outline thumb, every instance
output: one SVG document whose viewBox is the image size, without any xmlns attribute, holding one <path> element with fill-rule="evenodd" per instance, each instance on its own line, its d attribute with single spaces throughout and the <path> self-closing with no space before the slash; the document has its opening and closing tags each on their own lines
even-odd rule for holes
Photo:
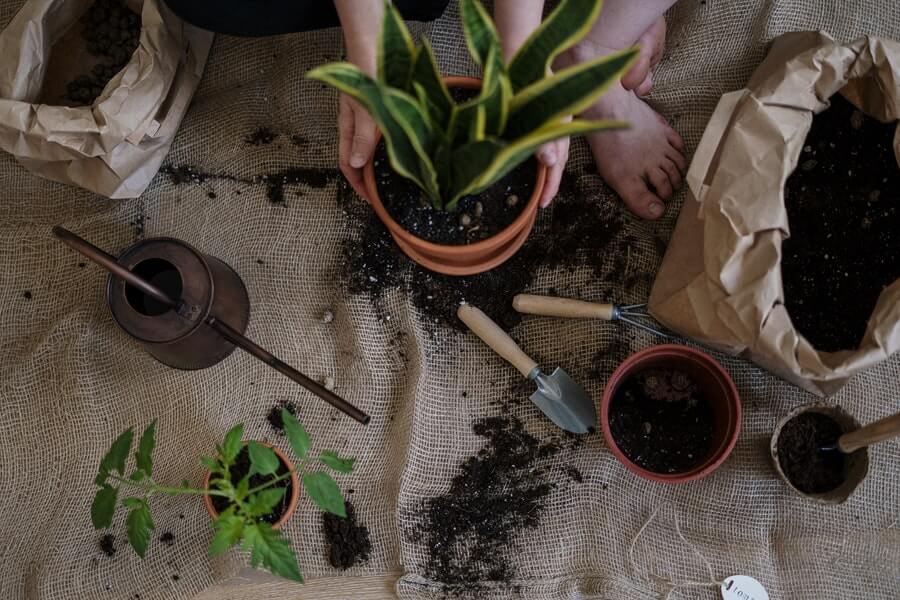
<svg viewBox="0 0 900 600">
<path fill-rule="evenodd" d="M 355 125 L 350 156 L 350 166 L 354 168 L 362 168 L 371 158 L 374 153 L 375 135 L 375 124 L 370 115 L 365 110 L 360 108 L 355 111 Z"/>
</svg>

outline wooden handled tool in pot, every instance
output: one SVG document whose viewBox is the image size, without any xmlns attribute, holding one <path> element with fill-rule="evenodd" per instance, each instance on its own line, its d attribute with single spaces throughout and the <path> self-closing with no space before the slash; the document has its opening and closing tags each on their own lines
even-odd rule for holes
<svg viewBox="0 0 900 600">
<path fill-rule="evenodd" d="M 641 304 L 622 306 L 605 303 L 595 303 L 566 298 L 525 294 L 519 294 L 514 297 L 513 306 L 516 311 L 525 314 L 570 318 L 595 319 L 610 321 L 621 321 L 627 324 L 644 330 L 664 338 L 671 338 L 671 336 L 654 327 L 638 321 L 638 319 L 653 319 L 644 310 L 647 304 Z"/>
<path fill-rule="evenodd" d="M 519 371 L 522 375 L 536 384 L 538 389 L 529 397 L 543 413 L 561 428 L 574 433 L 587 433 L 595 429 L 597 420 L 595 404 L 585 390 L 579 385 L 564 371 L 557 367 L 549 376 L 543 373 L 536 362 L 528 356 L 508 334 L 479 309 L 471 305 L 465 304 L 458 308 L 458 316 L 482 341 Z"/>
<path fill-rule="evenodd" d="M 885 441 L 900 436 L 900 412 L 848 433 L 841 435 L 836 444 L 820 448 L 823 451 L 831 451 L 838 450 L 843 453 L 848 454 L 878 442 Z"/>
</svg>

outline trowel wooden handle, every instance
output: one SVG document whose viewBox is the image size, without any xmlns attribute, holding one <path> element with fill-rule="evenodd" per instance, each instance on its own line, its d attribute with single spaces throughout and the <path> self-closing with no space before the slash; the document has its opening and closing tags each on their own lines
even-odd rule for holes
<svg viewBox="0 0 900 600">
<path fill-rule="evenodd" d="M 608 304 L 594 303 L 565 298 L 524 294 L 514 296 L 513 303 L 514 309 L 521 313 L 546 316 L 573 318 L 588 318 L 608 320 L 612 320 L 615 306 Z"/>
<path fill-rule="evenodd" d="M 469 328 L 475 334 L 499 355 L 515 367 L 526 378 L 538 364 L 524 353 L 514 340 L 493 321 L 479 309 L 469 304 L 460 305 L 457 315 Z"/>
<path fill-rule="evenodd" d="M 850 453 L 860 448 L 895 437 L 900 436 L 900 413 L 893 415 L 863 427 L 855 431 L 844 434 L 839 438 L 838 443 L 839 449 L 844 453 Z"/>
</svg>

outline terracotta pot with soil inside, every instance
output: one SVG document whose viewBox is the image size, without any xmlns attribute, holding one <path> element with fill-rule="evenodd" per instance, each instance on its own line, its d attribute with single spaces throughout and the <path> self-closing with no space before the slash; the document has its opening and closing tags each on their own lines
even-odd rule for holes
<svg viewBox="0 0 900 600">
<path fill-rule="evenodd" d="M 822 403 L 813 403 L 796 408 L 783 418 L 775 428 L 770 447 L 772 459 L 776 470 L 789 487 L 807 499 L 826 504 L 836 504 L 845 501 L 855 490 L 865 477 L 868 470 L 868 453 L 865 447 L 846 455 L 838 450 L 820 450 L 836 444 L 839 437 L 845 433 L 859 429 L 861 424 L 840 408 Z"/>
<path fill-rule="evenodd" d="M 601 403 L 601 425 L 605 439 L 612 452 L 628 469 L 644 478 L 664 483 L 681 483 L 702 478 L 718 468 L 731 452 L 739 435 L 741 419 L 741 403 L 732 379 L 718 363 L 706 354 L 679 345 L 661 345 L 636 353 L 624 361 L 611 376 L 604 391 Z"/>
<path fill-rule="evenodd" d="M 457 210 L 452 212 L 433 208 L 416 185 L 391 171 L 384 147 L 380 145 L 374 159 L 365 166 L 364 177 L 369 203 L 402 251 L 414 261 L 430 270 L 449 275 L 464 276 L 487 271 L 505 262 L 522 246 L 533 228 L 546 177 L 546 168 L 532 159 L 522 164 L 484 192 L 461 199 Z M 445 82 L 456 100 L 465 100 L 482 87 L 479 79 L 464 77 L 444 77 Z"/>
<path fill-rule="evenodd" d="M 274 478 L 287 472 L 292 471 L 291 477 L 280 482 L 274 487 L 285 487 L 285 492 L 281 501 L 275 508 L 273 512 L 259 519 L 271 524 L 274 530 L 280 529 L 288 520 L 295 510 L 299 500 L 300 486 L 294 463 L 278 448 L 262 442 L 257 443 L 271 448 L 277 456 L 281 464 L 275 475 L 265 475 L 255 474 L 249 478 L 249 485 L 251 489 L 257 486 L 262 485 Z M 248 448 L 245 444 L 230 469 L 232 482 L 236 485 L 249 471 L 250 467 Z M 228 500 L 224 497 L 207 495 L 203 497 L 204 505 L 212 518 L 216 519 L 220 513 L 228 508 Z M 203 482 L 203 489 L 209 490 L 211 473 L 207 473 Z"/>
</svg>

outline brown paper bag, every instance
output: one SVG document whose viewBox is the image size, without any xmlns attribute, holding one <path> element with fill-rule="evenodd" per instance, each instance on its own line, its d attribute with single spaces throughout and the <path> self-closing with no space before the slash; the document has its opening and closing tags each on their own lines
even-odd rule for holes
<svg viewBox="0 0 900 600">
<path fill-rule="evenodd" d="M 129 63 L 107 85 L 91 107 L 68 107 L 40 103 L 52 47 L 78 20 L 90 6 L 92 0 L 28 0 L 0 35 L 0 148 L 14 155 L 21 164 L 34 173 L 56 181 L 77 185 L 111 198 L 132 198 L 140 195 L 159 169 L 203 72 L 213 35 L 184 23 L 168 10 L 160 0 L 138 0 L 131 3 L 142 19 L 140 42 Z"/>
<path fill-rule="evenodd" d="M 671 241 L 651 293 L 649 309 L 658 320 L 675 331 L 732 354 L 746 357 L 780 376 L 819 395 L 833 395 L 853 374 L 882 361 L 900 348 L 900 280 L 887 287 L 880 296 L 858 351 L 818 352 L 794 328 L 784 307 L 780 262 L 782 241 L 789 232 L 783 191 L 786 180 L 796 166 L 814 114 L 827 108 L 827 99 L 840 90 L 857 108 L 886 123 L 900 118 L 900 43 L 867 37 L 842 45 L 823 32 L 788 33 L 776 40 L 768 56 L 744 89 L 724 95 L 719 103 L 697 149 L 687 177 L 689 189 Z M 900 127 L 893 146 L 900 165 Z"/>
</svg>

